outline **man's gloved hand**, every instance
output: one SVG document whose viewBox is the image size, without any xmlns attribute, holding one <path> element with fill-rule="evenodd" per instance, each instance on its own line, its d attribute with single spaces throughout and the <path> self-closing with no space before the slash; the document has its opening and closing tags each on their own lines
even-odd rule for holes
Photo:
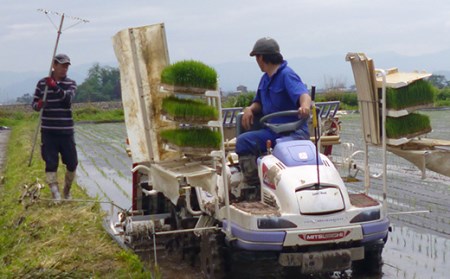
<svg viewBox="0 0 450 279">
<path fill-rule="evenodd" d="M 39 101 L 33 102 L 32 108 L 34 109 L 32 110 L 39 111 L 43 108 L 44 103 L 42 99 L 37 100 Z"/>
<path fill-rule="evenodd" d="M 47 77 L 45 80 L 46 84 L 48 88 L 53 89 L 57 87 L 57 84 L 55 80 L 51 77 Z"/>
<path fill-rule="evenodd" d="M 64 96 L 64 91 L 58 86 L 56 80 L 51 77 L 47 77 L 45 80 L 46 84 L 49 89 L 53 90 L 53 93 L 60 98 L 63 98 Z"/>
<path fill-rule="evenodd" d="M 43 100 L 41 99 L 39 99 L 37 103 L 36 107 L 38 111 L 42 109 L 43 105 Z"/>
</svg>

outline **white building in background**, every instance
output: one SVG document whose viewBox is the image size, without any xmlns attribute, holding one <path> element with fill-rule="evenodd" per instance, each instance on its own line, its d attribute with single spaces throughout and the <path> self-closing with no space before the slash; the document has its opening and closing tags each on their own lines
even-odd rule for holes
<svg viewBox="0 0 450 279">
<path fill-rule="evenodd" d="M 239 92 L 246 93 L 248 92 L 247 87 L 243 85 L 239 85 L 238 87 L 237 85 L 236 91 Z"/>
</svg>

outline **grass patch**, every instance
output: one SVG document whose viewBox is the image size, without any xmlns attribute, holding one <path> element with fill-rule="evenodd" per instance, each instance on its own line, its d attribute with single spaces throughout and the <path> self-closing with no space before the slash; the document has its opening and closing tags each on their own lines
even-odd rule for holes
<svg viewBox="0 0 450 279">
<path fill-rule="evenodd" d="M 115 109 L 105 110 L 97 108 L 93 106 L 87 106 L 82 108 L 72 109 L 73 113 L 73 118 L 75 122 L 80 121 L 103 122 L 124 121 L 124 116 L 123 109 Z M 30 107 L 30 110 L 22 111 L 15 111 L 1 110 L 0 106 L 0 126 L 14 126 L 24 121 L 33 121 L 39 118 L 39 112 L 33 111 Z"/>
<path fill-rule="evenodd" d="M 162 104 L 162 109 L 177 121 L 195 122 L 198 121 L 205 122 L 211 120 L 217 120 L 218 116 L 218 112 L 217 109 L 199 100 L 189 99 L 184 99 L 178 98 L 174 96 L 170 96 L 163 99 Z"/>
<path fill-rule="evenodd" d="M 114 121 L 124 121 L 124 116 L 123 109 L 103 110 L 91 106 L 83 108 L 73 110 L 73 115 L 74 121 L 91 121 L 95 122 Z"/>
<path fill-rule="evenodd" d="M 4 111 L 0 110 L 0 126 L 13 126 L 22 121 L 25 119 L 34 119 L 38 117 L 38 115 L 32 115 L 31 113 L 27 113 L 19 111 Z"/>
<path fill-rule="evenodd" d="M 192 60 L 183 60 L 168 66 L 162 71 L 161 76 L 161 82 L 165 84 L 177 86 L 190 87 L 202 88 L 215 90 L 217 87 L 217 72 L 211 67 L 201 62 Z"/>
<path fill-rule="evenodd" d="M 189 129 L 175 129 L 165 130 L 160 133 L 161 138 L 173 144 L 181 147 L 204 148 L 219 148 L 221 141 L 221 136 L 219 132 L 211 130 L 207 128 L 193 128 Z"/>
<path fill-rule="evenodd" d="M 386 122 L 386 134 L 388 138 L 400 138 L 408 135 L 412 135 L 424 131 L 431 130 L 431 126 L 429 116 L 421 114 L 416 113 L 412 113 L 405 116 L 396 118 L 392 117 L 387 117 Z"/>
<path fill-rule="evenodd" d="M 387 108 L 392 109 L 398 110 L 410 107 L 418 106 L 423 105 L 430 104 L 434 103 L 435 89 L 430 82 L 423 80 L 418 80 L 406 86 L 398 88 L 387 88 L 386 95 L 386 104 Z"/>
<path fill-rule="evenodd" d="M 12 129 L 7 150 L 7 158 L 3 174 L 5 178 L 4 184 L 0 185 L 0 207 L 3 211 L 0 215 L 0 278 L 150 278 L 151 274 L 143 270 L 143 265 L 135 255 L 119 247 L 106 232 L 102 225 L 104 215 L 97 203 L 65 203 L 56 205 L 49 201 L 41 200 L 34 203 L 27 209 L 18 202 L 24 184 L 29 184 L 37 179 L 43 183 L 45 175 L 43 162 L 36 153 L 34 157 L 32 165 L 28 168 L 28 161 L 31 149 L 34 130 L 38 122 L 34 121 L 16 121 Z M 74 184 L 73 195 L 75 199 L 90 199 L 78 186 Z M 51 192 L 46 186 L 41 192 L 40 199 L 51 199 Z M 59 181 L 62 185 L 64 168 L 60 166 Z"/>
</svg>

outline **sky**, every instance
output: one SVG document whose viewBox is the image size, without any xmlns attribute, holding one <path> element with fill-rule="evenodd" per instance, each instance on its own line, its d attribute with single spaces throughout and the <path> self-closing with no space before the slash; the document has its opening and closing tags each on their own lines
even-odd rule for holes
<svg viewBox="0 0 450 279">
<path fill-rule="evenodd" d="M 253 61 L 249 54 L 256 40 L 267 35 L 278 40 L 283 56 L 287 59 L 298 57 L 319 57 L 339 54 L 344 58 L 347 52 L 354 51 L 369 53 L 392 52 L 413 57 L 419 55 L 436 53 L 450 49 L 450 0 L 380 0 L 376 1 L 358 0 L 279 0 L 275 1 L 261 0 L 220 1 L 216 0 L 101 0 L 56 1 L 44 0 L 3 0 L 0 12 L 0 71 L 12 71 L 16 72 L 39 71 L 48 73 L 61 17 L 53 13 L 45 14 L 37 9 L 43 9 L 66 14 L 57 52 L 67 53 L 72 58 L 72 66 L 97 63 L 104 64 L 116 63 L 111 39 L 119 30 L 164 22 L 171 62 L 187 59 L 196 59 L 208 64 L 215 64 L 244 61 Z M 86 19 L 89 23 L 83 23 L 75 18 Z M 255 71 L 259 70 L 255 63 Z"/>
</svg>

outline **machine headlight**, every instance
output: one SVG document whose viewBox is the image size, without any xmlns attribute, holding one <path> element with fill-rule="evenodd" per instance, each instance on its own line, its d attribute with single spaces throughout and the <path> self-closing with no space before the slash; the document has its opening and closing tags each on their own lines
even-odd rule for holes
<svg viewBox="0 0 450 279">
<path fill-rule="evenodd" d="M 291 228 L 295 228 L 298 226 L 297 225 L 290 221 L 285 219 L 279 218 L 258 218 L 257 221 L 257 225 L 259 229 L 276 229 Z"/>
<path fill-rule="evenodd" d="M 371 210 L 362 212 L 357 215 L 353 218 L 351 219 L 350 223 L 355 223 L 366 222 L 380 219 L 380 210 L 378 209 L 374 210 Z"/>
</svg>

